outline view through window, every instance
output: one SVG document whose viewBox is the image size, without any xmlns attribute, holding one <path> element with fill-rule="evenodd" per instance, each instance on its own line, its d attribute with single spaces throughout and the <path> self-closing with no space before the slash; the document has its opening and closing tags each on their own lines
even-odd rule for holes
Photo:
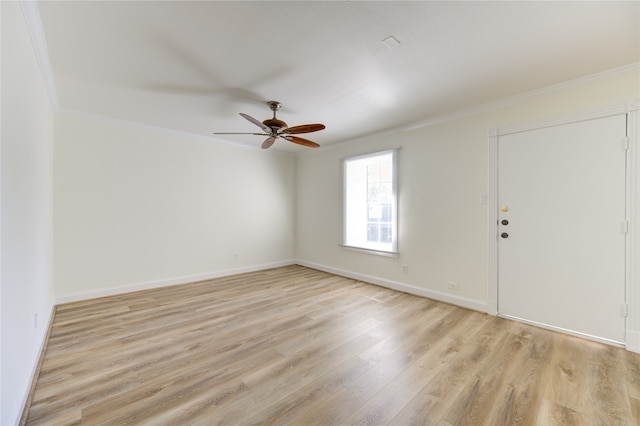
<svg viewBox="0 0 640 426">
<path fill-rule="evenodd" d="M 352 247 L 384 252 L 395 252 L 397 247 L 396 188 L 396 150 L 389 150 L 372 154 L 348 158 L 343 161 L 344 191 L 344 245 Z"/>
</svg>

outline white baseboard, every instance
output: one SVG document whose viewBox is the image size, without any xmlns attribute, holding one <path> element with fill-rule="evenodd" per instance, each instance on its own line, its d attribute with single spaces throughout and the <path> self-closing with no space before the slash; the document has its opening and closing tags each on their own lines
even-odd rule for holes
<svg viewBox="0 0 640 426">
<path fill-rule="evenodd" d="M 625 343 L 604 338 L 556 326 L 526 319 L 506 314 L 497 313 L 499 317 L 510 320 L 519 322 L 530 325 L 549 330 L 554 331 L 568 335 L 579 337 L 584 339 L 619 347 L 626 347 Z"/>
<path fill-rule="evenodd" d="M 497 300 L 489 299 L 487 302 L 487 310 L 486 312 L 491 315 L 496 316 L 498 315 L 497 304 Z"/>
<path fill-rule="evenodd" d="M 413 286 L 409 284 L 399 282 L 350 271 L 331 267 L 302 260 L 297 260 L 296 264 L 303 266 L 346 277 L 411 294 L 416 295 L 470 309 L 482 312 L 488 312 L 488 306 L 487 302 L 462 297 L 436 291 Z"/>
<path fill-rule="evenodd" d="M 32 366 L 31 366 L 28 384 L 24 390 L 20 406 L 22 408 L 16 413 L 17 417 L 14 423 L 16 425 L 21 424 L 22 417 L 27 406 L 30 402 L 29 398 L 33 387 L 36 382 L 39 371 L 40 364 L 44 355 L 44 350 L 47 344 L 51 328 L 55 313 L 56 305 L 51 306 L 49 317 L 46 324 L 43 325 L 42 331 L 38 337 L 38 346 L 37 355 Z"/>
<path fill-rule="evenodd" d="M 633 352 L 640 353 L 640 332 L 627 330 L 626 335 L 626 349 Z"/>
<path fill-rule="evenodd" d="M 102 289 L 61 295 L 56 298 L 56 305 L 73 302 L 115 295 L 137 291 L 163 287 L 194 282 L 218 278 L 232 275 L 263 270 L 295 264 L 296 262 L 292 260 L 282 261 L 269 263 L 215 271 L 207 273 L 176 277 L 166 279 L 146 281 L 127 285 Z"/>
</svg>

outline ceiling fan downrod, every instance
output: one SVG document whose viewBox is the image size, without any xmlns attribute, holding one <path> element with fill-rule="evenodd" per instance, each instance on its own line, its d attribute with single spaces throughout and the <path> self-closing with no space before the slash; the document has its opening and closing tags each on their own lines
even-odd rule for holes
<svg viewBox="0 0 640 426">
<path fill-rule="evenodd" d="M 273 118 L 264 120 L 263 123 L 264 124 L 272 129 L 276 135 L 280 129 L 283 129 L 288 127 L 287 123 L 281 120 L 277 119 L 276 113 L 281 107 L 281 103 L 277 101 L 268 101 L 267 104 L 273 112 Z"/>
</svg>

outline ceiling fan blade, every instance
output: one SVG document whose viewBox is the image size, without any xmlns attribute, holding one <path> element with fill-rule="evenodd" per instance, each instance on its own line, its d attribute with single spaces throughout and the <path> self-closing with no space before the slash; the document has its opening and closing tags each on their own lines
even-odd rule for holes
<svg viewBox="0 0 640 426">
<path fill-rule="evenodd" d="M 243 113 L 239 113 L 240 115 L 252 123 L 258 126 L 264 130 L 269 135 L 272 131 L 272 129 L 268 126 L 256 119 L 248 115 Z"/>
<path fill-rule="evenodd" d="M 280 136 L 283 138 L 291 142 L 301 145 L 313 148 L 316 148 L 320 146 L 320 145 L 312 141 L 302 138 L 294 136 Z"/>
<path fill-rule="evenodd" d="M 308 133 L 317 131 L 325 129 L 325 125 L 317 123 L 318 124 L 308 124 L 291 127 L 287 128 L 282 131 L 282 134 L 293 134 Z"/>
<path fill-rule="evenodd" d="M 261 147 L 262 149 L 266 149 L 272 146 L 276 139 L 276 137 L 272 137 L 274 136 L 267 138 L 263 143 Z"/>
<path fill-rule="evenodd" d="M 269 134 L 263 133 L 254 133 L 236 132 L 213 132 L 213 134 L 224 135 L 254 135 L 269 136 Z"/>
</svg>

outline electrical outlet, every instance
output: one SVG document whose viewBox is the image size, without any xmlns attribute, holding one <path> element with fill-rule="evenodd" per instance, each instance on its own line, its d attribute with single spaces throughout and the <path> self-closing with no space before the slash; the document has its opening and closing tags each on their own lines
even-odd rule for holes
<svg viewBox="0 0 640 426">
<path fill-rule="evenodd" d="M 234 262 L 237 262 L 239 260 L 239 256 L 238 254 L 234 254 L 233 257 Z"/>
<path fill-rule="evenodd" d="M 408 266 L 407 264 L 403 264 L 402 266 L 401 273 L 404 274 L 408 274 Z"/>
<path fill-rule="evenodd" d="M 460 291 L 460 287 L 458 283 L 454 282 L 448 282 L 447 285 L 447 289 L 455 291 Z"/>
</svg>

